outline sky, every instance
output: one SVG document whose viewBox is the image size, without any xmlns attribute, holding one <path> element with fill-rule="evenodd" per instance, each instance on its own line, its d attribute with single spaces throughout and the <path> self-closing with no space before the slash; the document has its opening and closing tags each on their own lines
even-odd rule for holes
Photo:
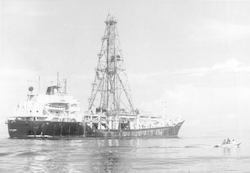
<svg viewBox="0 0 250 173">
<path fill-rule="evenodd" d="M 186 121 L 183 128 L 194 127 L 219 128 L 223 130 L 235 129 L 239 131 L 250 130 L 249 124 L 250 116 L 250 2 L 246 1 L 176 1 L 158 0 L 154 1 L 146 0 L 90 0 L 1 0 L 1 72 L 1 94 L 0 117 L 2 127 L 7 116 L 11 115 L 17 104 L 26 97 L 29 86 L 33 86 L 36 93 L 45 93 L 46 86 L 56 82 L 58 71 L 61 79 L 68 78 L 68 92 L 80 100 L 82 112 L 87 111 L 87 101 L 91 93 L 91 83 L 93 82 L 98 59 L 97 55 L 101 48 L 101 39 L 105 30 L 105 20 L 111 11 L 118 20 L 118 30 L 133 100 L 135 107 L 147 111 L 151 111 L 156 114 L 166 113 L 170 118 L 180 117 Z M 40 91 L 38 85 L 40 76 Z"/>
</svg>

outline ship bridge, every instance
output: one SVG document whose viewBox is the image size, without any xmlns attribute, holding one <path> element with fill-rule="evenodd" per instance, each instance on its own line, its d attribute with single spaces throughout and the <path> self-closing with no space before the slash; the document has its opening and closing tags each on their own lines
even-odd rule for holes
<svg viewBox="0 0 250 173">
<path fill-rule="evenodd" d="M 56 86 L 50 86 L 47 88 L 46 95 L 53 95 L 57 93 L 58 93 L 60 87 L 55 85 Z"/>
</svg>

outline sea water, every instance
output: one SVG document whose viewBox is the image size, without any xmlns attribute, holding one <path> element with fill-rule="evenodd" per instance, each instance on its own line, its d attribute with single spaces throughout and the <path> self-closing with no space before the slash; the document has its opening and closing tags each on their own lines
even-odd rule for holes
<svg viewBox="0 0 250 173">
<path fill-rule="evenodd" d="M 219 133 L 212 129 L 207 132 L 202 132 L 202 130 L 190 130 L 190 128 L 185 128 L 185 123 L 184 126 L 180 131 L 179 138 L 171 139 L 95 139 L 69 140 L 39 140 L 9 139 L 6 131 L 0 136 L 0 172 L 29 172 L 58 172 L 63 173 L 74 172 L 94 172 L 109 173 L 113 172 L 130 173 L 160 172 L 187 173 L 201 172 L 212 173 L 212 172 L 219 173 L 223 172 L 230 173 L 250 172 L 250 137 L 248 131 L 243 131 L 233 134 L 226 131 Z M 241 141 L 242 143 L 239 148 L 214 148 L 213 146 L 219 143 L 225 138 L 230 137 L 230 135 L 236 137 L 236 141 Z"/>
</svg>

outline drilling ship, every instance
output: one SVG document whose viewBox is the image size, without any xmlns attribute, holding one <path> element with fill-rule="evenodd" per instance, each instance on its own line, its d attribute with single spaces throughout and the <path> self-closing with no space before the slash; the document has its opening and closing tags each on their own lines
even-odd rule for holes
<svg viewBox="0 0 250 173">
<path fill-rule="evenodd" d="M 132 97 L 124 62 L 124 58 L 120 46 L 119 36 L 117 26 L 117 20 L 111 12 L 105 21 L 106 26 L 104 34 L 102 38 L 101 49 L 98 55 L 98 63 L 95 69 L 95 77 L 92 86 L 91 95 L 88 101 L 88 109 L 82 116 L 80 112 L 79 101 L 67 93 L 66 88 L 66 78 L 63 82 L 64 86 L 57 82 L 57 85 L 53 85 L 48 87 L 45 94 L 33 94 L 33 87 L 29 87 L 28 93 L 26 99 L 19 104 L 14 111 L 13 115 L 7 120 L 9 134 L 10 138 L 32 138 L 65 139 L 88 138 L 174 138 L 178 137 L 178 133 L 184 121 L 179 119 L 173 120 L 169 120 L 163 116 L 155 116 L 150 113 L 146 113 L 135 108 L 132 101 Z"/>
<path fill-rule="evenodd" d="M 95 69 L 95 76 L 89 101 L 88 111 L 84 114 L 84 118 L 83 120 L 86 126 L 85 137 L 96 137 L 113 138 L 124 137 L 128 138 L 149 137 L 149 138 L 156 137 L 171 138 L 178 137 L 178 133 L 184 121 L 178 119 L 173 121 L 167 119 L 163 116 L 155 116 L 151 114 L 145 113 L 135 108 L 133 104 L 127 74 L 124 63 L 124 59 L 121 48 L 117 26 L 117 20 L 111 12 L 105 21 L 106 26 L 104 34 L 102 38 L 101 49 L 98 55 L 98 63 Z"/>
</svg>

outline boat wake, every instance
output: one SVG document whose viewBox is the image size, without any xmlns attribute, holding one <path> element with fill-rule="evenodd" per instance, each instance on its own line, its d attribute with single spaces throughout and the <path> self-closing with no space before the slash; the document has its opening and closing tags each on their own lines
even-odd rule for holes
<svg viewBox="0 0 250 173">
<path fill-rule="evenodd" d="M 213 148 L 239 148 L 240 143 L 235 144 L 222 145 L 208 146 L 194 145 L 178 146 L 173 146 L 157 147 L 148 147 L 151 148 L 202 148 L 206 149 Z"/>
<path fill-rule="evenodd" d="M 188 145 L 186 146 L 173 146 L 159 147 L 148 147 L 151 148 L 214 148 L 214 146 L 206 146 L 192 145 Z"/>
</svg>

